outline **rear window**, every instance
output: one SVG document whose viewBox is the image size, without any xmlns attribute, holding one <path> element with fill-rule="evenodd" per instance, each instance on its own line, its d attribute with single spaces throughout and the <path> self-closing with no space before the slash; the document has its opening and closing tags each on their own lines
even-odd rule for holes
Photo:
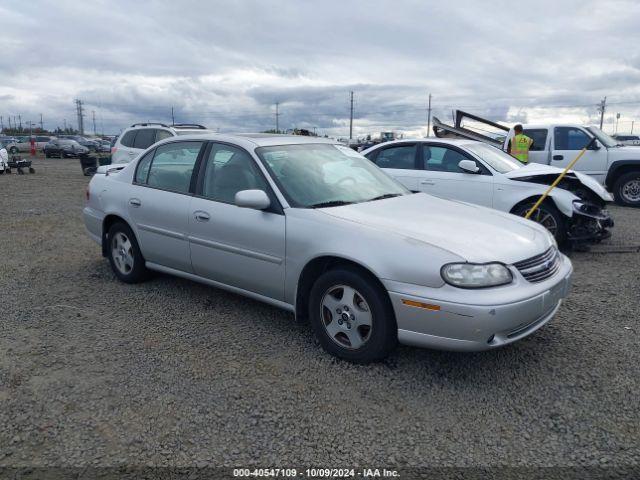
<svg viewBox="0 0 640 480">
<path fill-rule="evenodd" d="M 128 147 L 133 147 L 135 138 L 137 131 L 135 130 L 131 130 L 127 132 L 126 132 L 122 138 L 120 142 L 123 146 Z"/>
<path fill-rule="evenodd" d="M 544 151 L 545 147 L 548 131 L 547 129 L 524 129 L 523 131 L 525 135 L 529 137 L 533 140 L 533 144 L 529 151 Z"/>
<path fill-rule="evenodd" d="M 51 140 L 50 137 L 44 136 L 36 136 L 36 141 L 39 142 L 49 142 Z"/>
<path fill-rule="evenodd" d="M 156 129 L 156 135 L 155 142 L 158 142 L 164 139 L 169 138 L 173 136 L 169 131 L 161 129 Z"/>
<path fill-rule="evenodd" d="M 155 143 L 155 129 L 140 129 L 138 131 L 133 144 L 133 148 L 142 149 L 148 149 L 151 145 Z"/>
</svg>

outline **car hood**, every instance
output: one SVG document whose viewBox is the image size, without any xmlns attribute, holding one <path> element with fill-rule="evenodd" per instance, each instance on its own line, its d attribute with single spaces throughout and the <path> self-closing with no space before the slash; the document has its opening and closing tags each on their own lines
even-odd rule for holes
<svg viewBox="0 0 640 480">
<path fill-rule="evenodd" d="M 561 173 L 564 169 L 548 165 L 536 163 L 529 163 L 523 167 L 504 174 L 505 177 L 514 180 L 525 180 L 530 178 L 535 181 L 536 177 L 540 177 L 549 176 L 550 182 L 543 182 L 549 185 L 554 181 L 557 175 Z M 583 173 L 572 170 L 569 170 L 568 175 L 572 176 L 578 179 L 583 186 L 587 188 L 600 197 L 603 201 L 612 201 L 613 199 L 603 186 L 594 179 Z"/>
<path fill-rule="evenodd" d="M 418 193 L 384 200 L 374 201 L 344 206 L 321 209 L 323 213 L 338 218 L 432 245 L 450 252 L 471 262 L 481 263 L 495 261 L 509 264 L 529 258 L 543 252 L 552 245 L 551 237 L 543 228 L 532 222 L 512 215 L 475 205 L 443 199 L 422 193 Z M 393 251 L 384 253 L 393 256 Z"/>
</svg>

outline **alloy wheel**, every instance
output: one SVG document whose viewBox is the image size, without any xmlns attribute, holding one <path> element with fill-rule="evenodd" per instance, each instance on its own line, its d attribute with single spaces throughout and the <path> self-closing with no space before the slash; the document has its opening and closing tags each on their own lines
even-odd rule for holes
<svg viewBox="0 0 640 480">
<path fill-rule="evenodd" d="M 636 178 L 629 181 L 625 183 L 622 187 L 620 192 L 623 199 L 629 203 L 635 203 L 640 202 L 640 178 Z"/>
<path fill-rule="evenodd" d="M 558 225 L 553 215 L 542 207 L 539 207 L 529 219 L 544 226 L 552 235 L 556 236 L 558 229 Z M 525 214 L 529 212 L 528 209 Z"/>
<path fill-rule="evenodd" d="M 133 245 L 124 232 L 117 232 L 114 236 L 111 242 L 112 252 L 112 258 L 117 269 L 124 275 L 130 274 L 134 266 Z"/>
<path fill-rule="evenodd" d="M 355 289 L 346 285 L 336 285 L 326 290 L 321 300 L 321 320 L 325 330 L 329 337 L 342 348 L 353 350 L 363 347 L 371 337 L 372 329 L 372 315 L 369 306 L 362 295 Z"/>
</svg>

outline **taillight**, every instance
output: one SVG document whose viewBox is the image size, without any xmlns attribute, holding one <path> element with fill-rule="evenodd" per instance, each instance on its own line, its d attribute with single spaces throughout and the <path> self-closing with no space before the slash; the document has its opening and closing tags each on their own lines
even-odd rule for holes
<svg viewBox="0 0 640 480">
<path fill-rule="evenodd" d="M 111 148 L 111 153 L 112 155 L 116 153 L 117 149 L 118 148 L 114 146 L 112 147 Z"/>
<path fill-rule="evenodd" d="M 89 186 L 87 186 L 85 192 L 86 203 L 87 202 L 89 202 L 90 198 L 90 191 Z"/>
</svg>

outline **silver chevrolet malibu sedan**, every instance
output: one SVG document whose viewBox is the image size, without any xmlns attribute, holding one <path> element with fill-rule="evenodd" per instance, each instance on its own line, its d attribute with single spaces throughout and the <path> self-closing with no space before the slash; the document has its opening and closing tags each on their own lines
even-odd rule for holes
<svg viewBox="0 0 640 480">
<path fill-rule="evenodd" d="M 412 193 L 359 154 L 330 140 L 298 136 L 209 134 L 204 136 L 176 137 L 158 142 L 125 167 L 102 167 L 88 185 L 84 220 L 90 236 L 100 245 L 116 276 L 125 283 L 143 282 L 154 271 L 172 274 L 251 297 L 293 312 L 299 321 L 309 322 L 325 351 L 349 361 L 364 363 L 383 359 L 398 343 L 446 350 L 473 351 L 497 348 L 522 339 L 553 318 L 570 287 L 572 264 L 559 252 L 552 236 L 542 226 L 509 214 L 456 201 L 448 201 L 422 193 Z"/>
</svg>

